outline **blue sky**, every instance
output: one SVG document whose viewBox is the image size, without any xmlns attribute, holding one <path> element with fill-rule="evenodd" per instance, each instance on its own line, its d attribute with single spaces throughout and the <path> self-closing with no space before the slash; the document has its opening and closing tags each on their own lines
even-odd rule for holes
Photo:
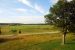
<svg viewBox="0 0 75 50">
<path fill-rule="evenodd" d="M 31 23 L 44 23 L 45 19 L 44 20 L 44 15 L 48 13 L 49 8 L 59 0 L 53 0 L 55 1 L 51 0 L 0 0 L 0 23 L 26 23 L 24 24 Z"/>
</svg>

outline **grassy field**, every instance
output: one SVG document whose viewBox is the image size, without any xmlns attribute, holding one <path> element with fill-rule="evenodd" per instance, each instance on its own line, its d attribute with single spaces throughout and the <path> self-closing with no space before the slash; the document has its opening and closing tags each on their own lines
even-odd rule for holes
<svg viewBox="0 0 75 50">
<path fill-rule="evenodd" d="M 38 33 L 51 32 L 57 31 L 59 30 L 55 27 L 51 25 L 15 25 L 11 26 L 7 25 L 9 26 L 5 25 L 7 26 L 2 26 L 1 28 L 2 34 L 6 34 L 4 35 L 9 34 L 18 34 L 19 30 L 20 30 L 22 34 L 27 34 L 34 33 Z M 16 30 L 15 32 L 13 31 Z"/>
<path fill-rule="evenodd" d="M 2 35 L 0 35 L 0 50 L 75 50 L 75 35 L 71 34 L 67 34 L 66 39 L 66 44 L 65 45 L 61 45 L 62 35 L 63 34 L 59 32 L 59 33 L 48 34 L 50 33 L 47 34 L 46 32 L 54 32 L 59 31 L 59 29 L 53 26 L 49 25 L 19 25 L 17 26 L 4 26 L 0 27 L 3 29 L 1 29 L 2 33 Z M 22 32 L 20 35 L 18 32 L 20 29 Z M 10 30 L 17 30 L 17 32 L 13 32 Z M 45 32 L 45 34 L 36 34 L 37 33 L 42 33 Z M 24 35 L 26 34 L 30 34 L 30 35 Z M 35 34 L 31 34 L 32 33 L 36 33 Z M 18 35 L 13 35 L 16 34 Z M 9 35 L 11 36 L 6 36 Z"/>
<path fill-rule="evenodd" d="M 75 45 L 74 36 L 70 34 L 67 35 L 66 40 L 66 44 L 65 45 L 61 45 L 61 37 L 62 35 L 58 33 L 59 34 L 44 34 L 30 35 L 19 35 L 6 37 L 2 37 L 0 40 L 0 50 L 74 50 L 75 49 Z"/>
</svg>

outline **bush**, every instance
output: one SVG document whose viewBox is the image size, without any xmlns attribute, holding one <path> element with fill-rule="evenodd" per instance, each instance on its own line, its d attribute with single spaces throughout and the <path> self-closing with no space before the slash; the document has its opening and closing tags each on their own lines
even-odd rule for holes
<svg viewBox="0 0 75 50">
<path fill-rule="evenodd" d="M 16 33 L 18 31 L 14 29 L 12 30 L 11 31 L 11 32 Z"/>
<path fill-rule="evenodd" d="M 21 30 L 19 30 L 19 35 L 21 32 Z"/>
</svg>

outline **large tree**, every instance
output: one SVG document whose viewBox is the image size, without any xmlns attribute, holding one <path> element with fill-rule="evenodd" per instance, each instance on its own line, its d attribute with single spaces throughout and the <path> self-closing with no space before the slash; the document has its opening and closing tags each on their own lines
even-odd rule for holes
<svg viewBox="0 0 75 50">
<path fill-rule="evenodd" d="M 65 44 L 65 39 L 67 32 L 75 32 L 75 0 L 73 0 L 69 2 L 65 0 L 59 0 L 54 6 L 53 4 L 53 8 L 52 6 L 49 10 L 50 13 L 46 15 L 45 14 L 46 22 L 50 24 L 50 23 L 55 25 L 62 29 L 63 34 L 62 43 L 63 44 Z"/>
</svg>

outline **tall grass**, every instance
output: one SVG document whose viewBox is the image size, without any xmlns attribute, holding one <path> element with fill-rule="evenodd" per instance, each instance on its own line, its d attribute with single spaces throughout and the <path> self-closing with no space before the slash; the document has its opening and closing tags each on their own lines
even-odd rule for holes
<svg viewBox="0 0 75 50">
<path fill-rule="evenodd" d="M 40 34 L 36 35 L 27 35 L 15 37 L 19 39 L 9 40 L 12 38 L 8 38 L 10 39 L 2 43 L 0 43 L 0 50 L 74 50 L 75 48 L 75 42 L 71 39 L 73 38 L 75 37 L 73 37 L 68 34 L 66 38 L 67 40 L 66 39 L 66 44 L 62 46 L 61 43 L 61 36 L 63 35 L 59 34 L 43 34 L 39 35 Z M 70 40 L 69 41 L 69 39 L 70 39 Z"/>
</svg>

